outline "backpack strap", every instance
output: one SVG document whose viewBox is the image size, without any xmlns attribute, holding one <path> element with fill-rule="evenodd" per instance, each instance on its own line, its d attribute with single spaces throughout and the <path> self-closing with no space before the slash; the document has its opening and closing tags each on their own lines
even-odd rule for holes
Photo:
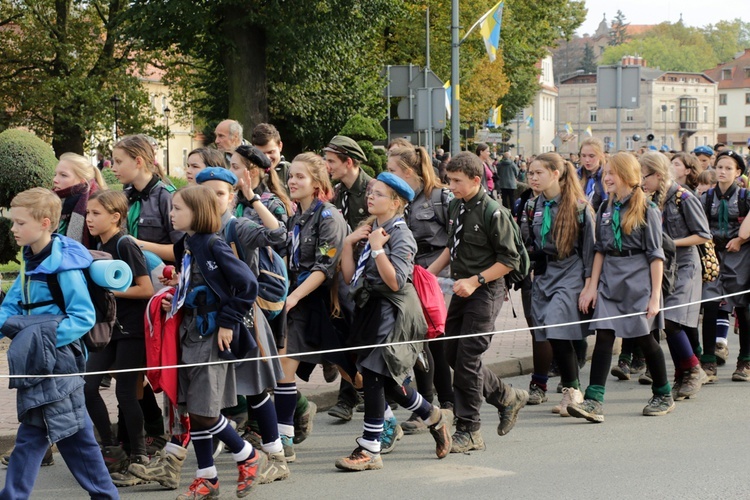
<svg viewBox="0 0 750 500">
<path fill-rule="evenodd" d="M 740 188 L 738 195 L 738 222 L 742 223 L 742 222 L 748 214 L 749 210 L 748 203 L 748 193 L 746 188 Z"/>
<path fill-rule="evenodd" d="M 175 193 L 177 189 L 171 182 L 166 182 L 162 179 L 160 179 L 157 183 L 156 185 L 160 185 L 164 187 L 166 191 L 170 193 L 171 194 Z"/>
<path fill-rule="evenodd" d="M 711 213 L 711 208 L 714 196 L 714 188 L 709 188 L 706 193 L 706 199 L 704 205 L 704 210 L 708 221 L 710 222 L 711 218 L 710 219 Z"/>
<path fill-rule="evenodd" d="M 47 274 L 45 277 L 51 297 L 51 299 L 49 300 L 26 304 L 19 302 L 20 308 L 27 311 L 29 310 L 54 304 L 58 306 L 62 313 L 66 314 L 65 302 L 62 290 L 58 280 L 57 274 Z"/>
<path fill-rule="evenodd" d="M 431 199 L 436 219 L 440 223 L 442 227 L 446 227 L 446 222 L 443 215 L 443 188 L 438 187 L 434 187 L 431 192 Z"/>
<path fill-rule="evenodd" d="M 244 250 L 240 244 L 239 244 L 236 226 L 237 225 L 237 221 L 236 217 L 232 216 L 229 221 L 225 227 L 224 232 L 224 236 L 226 241 L 232 249 L 236 257 L 244 261 Z"/>
</svg>

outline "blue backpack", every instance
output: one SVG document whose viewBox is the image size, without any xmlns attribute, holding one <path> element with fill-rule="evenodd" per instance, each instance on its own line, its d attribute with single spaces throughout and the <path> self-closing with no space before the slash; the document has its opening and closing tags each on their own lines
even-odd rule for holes
<svg viewBox="0 0 750 500">
<path fill-rule="evenodd" d="M 259 272 L 257 278 L 259 287 L 256 302 L 269 321 L 275 318 L 283 311 L 289 288 L 289 282 L 286 264 L 279 254 L 269 246 L 258 249 L 259 257 Z M 244 249 L 238 240 L 236 226 L 237 220 L 233 216 L 225 227 L 224 236 L 226 241 L 230 246 L 237 257 L 244 261 L 245 257 Z"/>
<path fill-rule="evenodd" d="M 162 259 L 154 253 L 147 250 L 141 249 L 145 259 L 147 267 L 155 293 L 166 287 L 159 280 L 163 273 L 165 267 L 166 267 Z M 124 238 L 130 238 L 136 241 L 131 235 L 125 235 L 117 241 L 116 247 L 119 259 L 120 253 L 120 244 Z"/>
</svg>

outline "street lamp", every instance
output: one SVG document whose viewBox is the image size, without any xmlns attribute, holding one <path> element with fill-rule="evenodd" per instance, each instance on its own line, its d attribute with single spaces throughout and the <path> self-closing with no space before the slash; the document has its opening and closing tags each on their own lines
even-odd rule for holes
<svg viewBox="0 0 750 500">
<path fill-rule="evenodd" d="M 169 121 L 171 110 L 168 106 L 165 106 L 163 110 L 164 115 L 166 120 L 167 135 L 166 144 L 167 153 L 166 162 L 166 166 L 167 176 L 171 175 L 170 174 L 170 169 L 169 146 L 169 138 L 170 136 Z"/>
<path fill-rule="evenodd" d="M 663 110 L 664 118 L 664 140 L 663 145 L 666 146 L 667 140 L 667 105 L 662 103 L 661 108 L 662 112 Z"/>
<path fill-rule="evenodd" d="M 114 107 L 114 122 L 115 128 L 114 132 L 115 138 L 115 142 L 119 141 L 118 140 L 118 105 L 121 99 L 115 94 L 110 100 Z"/>
</svg>

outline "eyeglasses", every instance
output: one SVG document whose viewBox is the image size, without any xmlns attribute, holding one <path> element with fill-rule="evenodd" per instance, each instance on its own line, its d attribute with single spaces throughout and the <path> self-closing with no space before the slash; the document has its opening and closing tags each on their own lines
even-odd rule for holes
<svg viewBox="0 0 750 500">
<path fill-rule="evenodd" d="M 393 197 L 389 195 L 378 191 L 368 191 L 367 193 L 367 197 L 380 198 L 391 198 Z"/>
<path fill-rule="evenodd" d="M 642 181 L 644 181 L 651 176 L 655 174 L 655 172 L 651 172 L 653 173 L 650 173 L 644 176 L 642 176 Z"/>
</svg>

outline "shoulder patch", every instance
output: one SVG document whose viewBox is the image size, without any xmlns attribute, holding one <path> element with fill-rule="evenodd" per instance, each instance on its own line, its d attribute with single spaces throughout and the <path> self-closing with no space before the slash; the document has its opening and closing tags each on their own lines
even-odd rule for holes
<svg viewBox="0 0 750 500">
<path fill-rule="evenodd" d="M 321 218 L 328 218 L 332 216 L 332 214 L 330 210 L 326 209 L 321 212 Z"/>
</svg>

